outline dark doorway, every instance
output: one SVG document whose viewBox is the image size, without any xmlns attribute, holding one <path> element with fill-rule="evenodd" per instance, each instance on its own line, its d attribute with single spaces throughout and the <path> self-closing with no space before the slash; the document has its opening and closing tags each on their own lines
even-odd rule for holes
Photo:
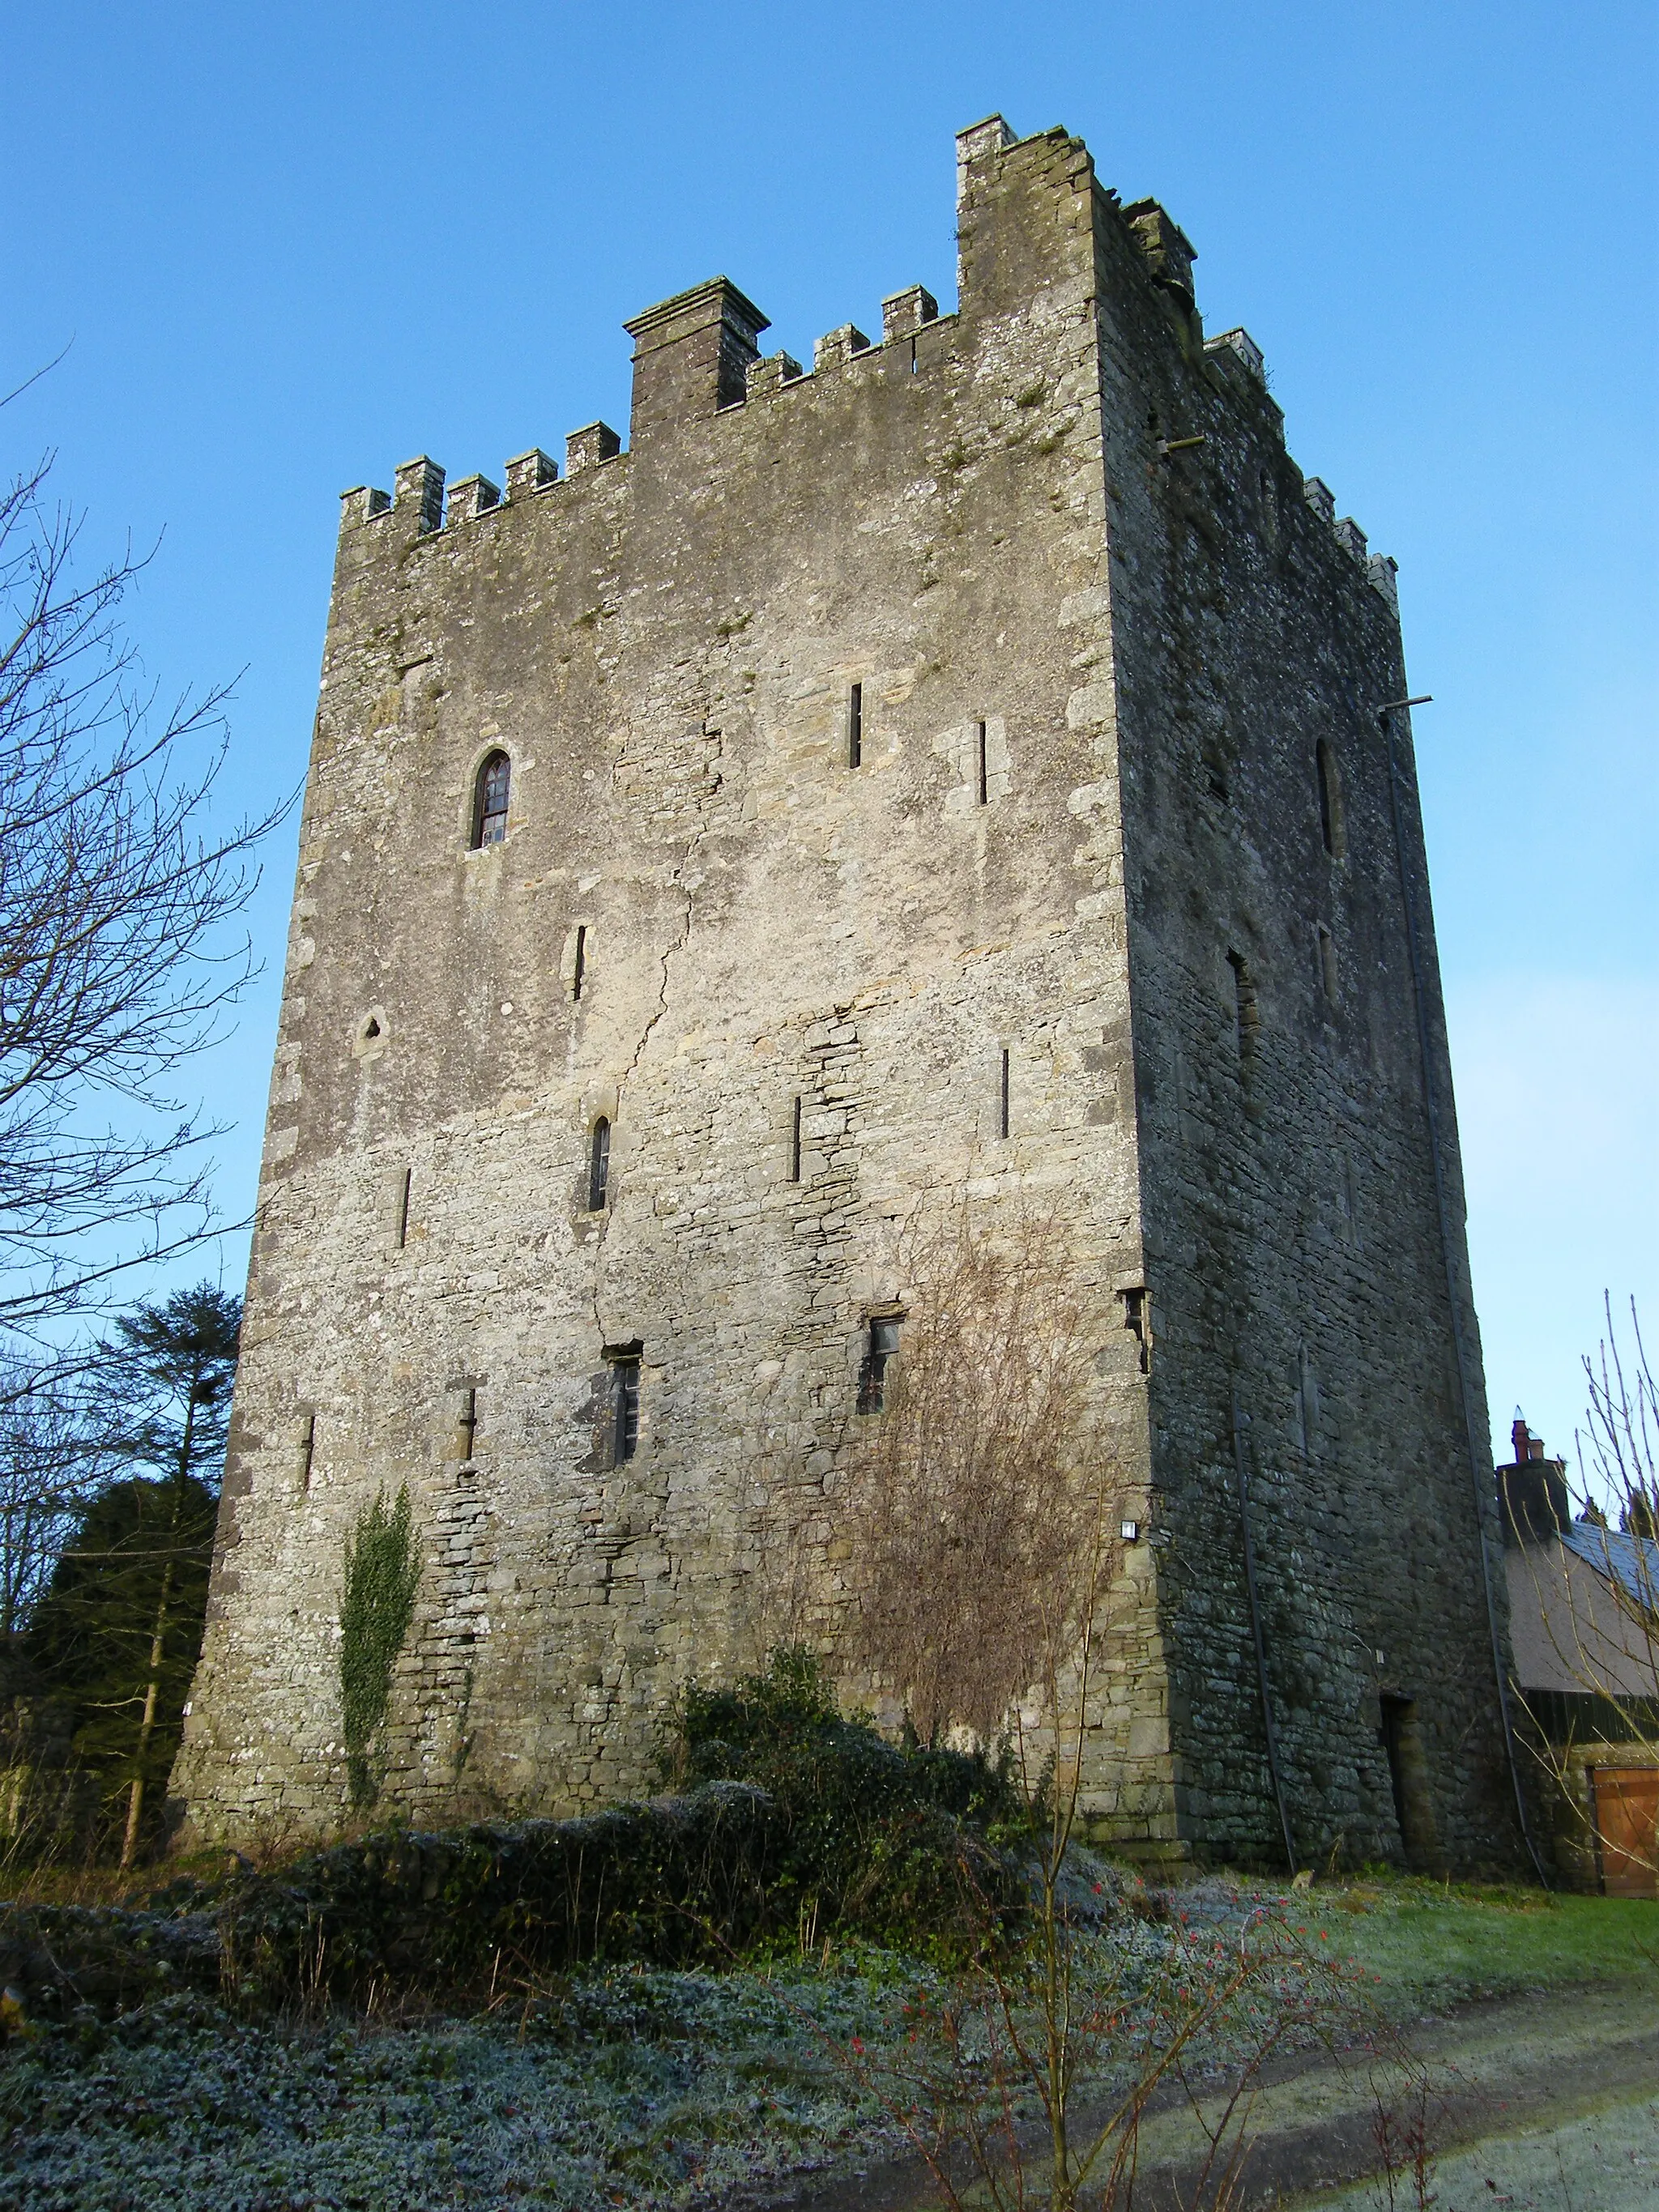
<svg viewBox="0 0 1659 2212">
<path fill-rule="evenodd" d="M 1439 1853 L 1427 1767 L 1413 1699 L 1397 1693 L 1382 1693 L 1381 1699 L 1381 1736 L 1388 1759 L 1395 1813 L 1407 1866 L 1413 1871 L 1433 1871 L 1438 1868 Z"/>
</svg>

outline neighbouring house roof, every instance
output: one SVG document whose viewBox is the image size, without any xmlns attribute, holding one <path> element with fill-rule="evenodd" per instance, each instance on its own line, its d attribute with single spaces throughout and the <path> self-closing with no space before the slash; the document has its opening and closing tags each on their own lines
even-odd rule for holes
<svg viewBox="0 0 1659 2212">
<path fill-rule="evenodd" d="M 1504 1553 L 1516 1678 L 1523 1692 L 1542 1691 L 1571 1696 L 1650 1698 L 1659 1696 L 1659 1543 L 1578 1522 L 1545 1540 L 1513 1545 Z"/>
<path fill-rule="evenodd" d="M 1562 1533 L 1561 1541 L 1573 1554 L 1607 1578 L 1617 1583 L 1630 1601 L 1650 1610 L 1659 1611 L 1659 1541 L 1598 1527 L 1593 1523 L 1576 1522 Z"/>
</svg>

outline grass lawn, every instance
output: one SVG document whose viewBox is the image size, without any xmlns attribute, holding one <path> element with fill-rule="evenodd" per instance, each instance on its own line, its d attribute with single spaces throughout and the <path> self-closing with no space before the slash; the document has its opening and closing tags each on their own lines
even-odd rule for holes
<svg viewBox="0 0 1659 2212">
<path fill-rule="evenodd" d="M 1436 2012 L 1472 1999 L 1594 1984 L 1659 1984 L 1659 1903 L 1650 1900 L 1551 1893 L 1515 1887 L 1485 1889 L 1393 1879 L 1333 1886 L 1291 1900 L 1292 1921 L 1379 1978 L 1378 1996 L 1388 2010 L 1405 2014 Z"/>
</svg>

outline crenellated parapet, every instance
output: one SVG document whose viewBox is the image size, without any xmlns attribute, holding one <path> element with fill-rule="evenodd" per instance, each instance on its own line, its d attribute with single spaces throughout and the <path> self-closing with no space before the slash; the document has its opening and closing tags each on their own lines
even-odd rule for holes
<svg viewBox="0 0 1659 2212">
<path fill-rule="evenodd" d="M 1012 210 L 1008 188 L 1026 179 L 1081 193 L 1085 218 L 1121 229 L 1188 362 L 1213 392 L 1233 401 L 1219 421 L 1283 451 L 1285 427 L 1260 343 L 1241 325 L 1206 338 L 1194 281 L 1197 249 L 1166 208 L 1152 198 L 1124 203 L 1098 182 L 1084 144 L 1058 129 L 1020 139 L 1000 115 L 992 115 L 957 136 L 962 309 L 942 317 L 934 294 L 917 283 L 884 298 L 878 339 L 848 320 L 816 339 L 810 369 L 786 349 L 763 356 L 758 343 L 769 319 L 727 276 L 715 276 L 648 307 L 623 325 L 635 343 L 629 445 L 605 422 L 588 422 L 567 435 L 563 469 L 538 447 L 507 462 L 504 491 L 483 474 L 467 475 L 445 491 L 445 471 L 424 455 L 398 470 L 393 494 L 360 485 L 343 495 L 342 528 L 387 527 L 401 520 L 416 540 L 462 530 L 567 492 L 636 452 L 672 470 L 679 441 L 787 401 L 805 404 L 839 379 L 918 373 L 953 343 L 960 316 L 1037 310 L 1030 293 L 1003 298 L 1002 252 L 1029 286 L 1031 262 L 1012 248 L 1022 217 Z M 1304 484 L 1305 505 L 1392 609 L 1398 609 L 1393 562 L 1370 553 L 1365 535 L 1351 516 L 1338 519 L 1329 489 L 1315 476 Z M 1161 430 L 1154 441 L 1158 460 L 1188 455 L 1218 434 L 1215 423 L 1207 434 L 1179 423 Z M 1242 456 L 1230 429 L 1224 442 Z"/>
</svg>

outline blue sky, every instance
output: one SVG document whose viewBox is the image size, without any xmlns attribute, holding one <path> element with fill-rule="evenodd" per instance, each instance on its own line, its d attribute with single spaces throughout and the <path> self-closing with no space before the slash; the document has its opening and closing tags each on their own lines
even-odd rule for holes
<svg viewBox="0 0 1659 2212">
<path fill-rule="evenodd" d="M 1579 1355 L 1600 1334 L 1601 1291 L 1638 1297 L 1659 1337 L 1659 896 L 1656 896 L 1656 175 L 1659 17 L 1649 4 L 739 4 L 186 6 L 67 0 L 7 11 L 7 301 L 0 382 L 12 385 L 74 340 L 64 363 L 0 418 L 0 463 L 58 449 L 59 490 L 88 509 L 90 546 L 161 544 L 130 611 L 147 669 L 166 691 L 234 678 L 233 796 L 258 808 L 303 773 L 340 490 L 426 450 L 459 477 L 628 410 L 627 314 L 716 270 L 730 274 L 774 319 L 769 342 L 810 360 L 813 337 L 849 319 L 877 329 L 881 295 L 920 280 L 948 302 L 953 285 L 953 131 L 994 109 L 1023 133 L 1061 123 L 1087 140 L 1105 182 L 1164 202 L 1199 246 L 1199 299 L 1212 331 L 1243 322 L 1265 349 L 1292 453 L 1399 562 L 1413 687 L 1436 698 L 1416 719 L 1492 1402 L 1501 1434 L 1516 1399 L 1554 1446 L 1580 1417 Z M 225 1207 L 243 1212 L 252 1191 L 292 867 L 293 823 L 274 844 L 253 924 L 270 960 L 264 983 L 199 1078 L 213 1109 L 237 1126 L 219 1148 Z"/>
</svg>

